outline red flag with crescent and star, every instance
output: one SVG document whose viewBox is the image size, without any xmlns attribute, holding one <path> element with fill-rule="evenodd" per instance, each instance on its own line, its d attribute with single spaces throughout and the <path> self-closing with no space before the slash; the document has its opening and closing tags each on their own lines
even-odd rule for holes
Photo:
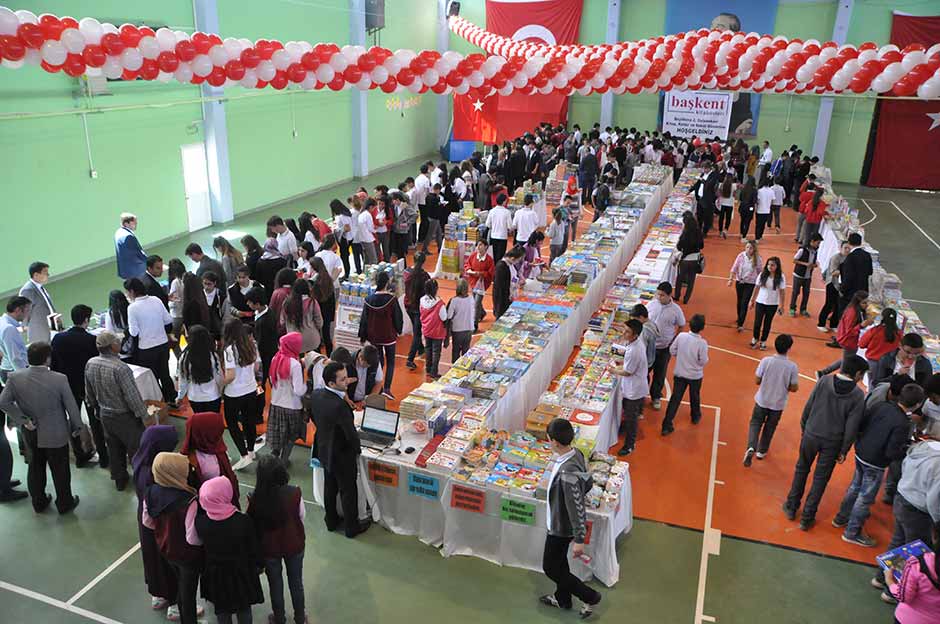
<svg viewBox="0 0 940 624">
<path fill-rule="evenodd" d="M 544 95 L 515 93 L 505 97 L 494 93 L 488 97 L 477 96 L 472 99 L 466 95 L 454 95 L 453 135 L 455 140 L 471 140 L 489 143 L 513 139 L 536 127 L 540 122 L 561 123 L 567 118 L 567 97 L 559 94 Z M 529 40 L 555 45 L 577 43 L 584 0 L 486 0 L 486 31 L 521 41 Z"/>
<path fill-rule="evenodd" d="M 870 186 L 897 188 L 940 190 L 940 128 L 940 101 L 901 100 L 895 101 L 886 100 L 879 103 L 877 128 L 870 170 L 866 183 Z M 940 17 L 920 17 L 894 13 L 890 41 L 902 49 L 911 44 L 929 44 L 940 40 Z"/>
</svg>

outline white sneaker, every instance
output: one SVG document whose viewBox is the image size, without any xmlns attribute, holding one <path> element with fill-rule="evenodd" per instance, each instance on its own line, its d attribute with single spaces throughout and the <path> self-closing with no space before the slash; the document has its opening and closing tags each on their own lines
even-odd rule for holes
<svg viewBox="0 0 940 624">
<path fill-rule="evenodd" d="M 829 328 L 824 326 L 817 326 L 816 330 L 817 329 L 820 332 L 824 333 L 828 333 L 829 332 Z"/>
<path fill-rule="evenodd" d="M 166 619 L 173 622 L 176 622 L 180 620 L 180 616 L 179 609 L 178 605 L 171 605 L 167 610 Z"/>
<path fill-rule="evenodd" d="M 243 469 L 250 465 L 253 461 L 249 455 L 242 456 L 232 467 L 234 471 L 238 471 Z"/>
<path fill-rule="evenodd" d="M 252 462 L 256 461 L 256 455 L 255 451 L 250 451 L 248 454 L 248 456 Z"/>
<path fill-rule="evenodd" d="M 756 458 L 761 460 L 765 458 L 767 454 L 768 453 L 757 452 L 756 454 Z"/>
<path fill-rule="evenodd" d="M 655 410 L 660 410 L 661 408 L 661 399 L 657 399 L 652 401 L 652 408 Z"/>
</svg>

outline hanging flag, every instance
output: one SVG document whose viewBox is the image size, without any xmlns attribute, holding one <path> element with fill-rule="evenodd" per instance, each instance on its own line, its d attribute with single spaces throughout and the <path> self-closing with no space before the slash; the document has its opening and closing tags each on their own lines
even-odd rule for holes
<svg viewBox="0 0 940 624">
<path fill-rule="evenodd" d="M 464 141 L 481 141 L 489 144 L 498 142 L 496 120 L 498 114 L 497 107 L 498 96 L 486 98 L 478 96 L 472 99 L 466 95 L 456 95 L 454 99 L 454 139 Z"/>
</svg>

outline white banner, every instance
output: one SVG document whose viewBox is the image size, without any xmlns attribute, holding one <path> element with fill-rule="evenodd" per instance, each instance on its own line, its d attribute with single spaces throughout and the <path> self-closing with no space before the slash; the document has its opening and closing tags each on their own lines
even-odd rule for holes
<svg viewBox="0 0 940 624">
<path fill-rule="evenodd" d="M 722 140 L 727 139 L 732 105 L 732 94 L 724 92 L 686 91 L 673 91 L 665 94 L 664 101 L 662 130 L 675 136 L 688 137 L 695 136 L 710 139 L 717 136 Z"/>
</svg>

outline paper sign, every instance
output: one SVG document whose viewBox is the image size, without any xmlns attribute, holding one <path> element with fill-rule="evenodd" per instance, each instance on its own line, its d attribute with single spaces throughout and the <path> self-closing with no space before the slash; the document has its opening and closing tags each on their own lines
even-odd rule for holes
<svg viewBox="0 0 940 624">
<path fill-rule="evenodd" d="M 408 493 L 411 495 L 433 500 L 438 500 L 440 492 L 440 482 L 438 478 L 423 474 L 412 472 L 408 472 Z"/>
<path fill-rule="evenodd" d="M 452 485 L 451 507 L 460 509 L 476 513 L 483 513 L 485 509 L 486 491 L 459 485 Z"/>
<path fill-rule="evenodd" d="M 506 497 L 501 500 L 501 517 L 503 521 L 507 521 L 514 522 L 531 526 L 535 524 L 536 506 L 535 502 L 527 502 Z"/>
<path fill-rule="evenodd" d="M 664 99 L 662 131 L 668 131 L 674 136 L 687 137 L 696 136 L 710 139 L 716 136 L 723 140 L 727 139 L 732 107 L 732 94 L 727 92 L 673 91 L 665 93 Z"/>
<path fill-rule="evenodd" d="M 390 487 L 397 487 L 399 480 L 398 467 L 373 460 L 368 461 L 368 476 L 369 480 L 378 484 Z"/>
</svg>

